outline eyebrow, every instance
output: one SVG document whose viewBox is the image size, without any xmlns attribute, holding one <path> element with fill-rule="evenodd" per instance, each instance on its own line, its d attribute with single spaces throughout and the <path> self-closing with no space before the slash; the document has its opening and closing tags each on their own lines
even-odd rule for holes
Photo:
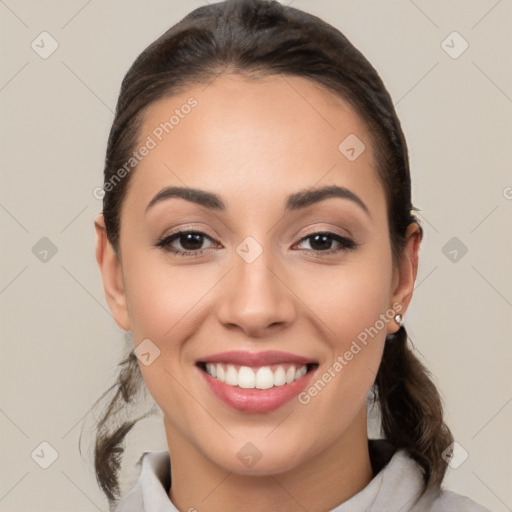
<svg viewBox="0 0 512 512">
<path fill-rule="evenodd" d="M 361 198 L 347 188 L 333 185 L 320 188 L 312 189 L 306 189 L 292 194 L 287 197 L 285 205 L 285 211 L 294 211 L 305 208 L 328 198 L 336 197 L 350 200 L 356 204 L 370 217 L 370 213 L 368 208 Z M 207 208 L 219 211 L 225 211 L 227 208 L 220 196 L 214 193 L 203 190 L 193 188 L 172 186 L 163 188 L 150 201 L 146 208 L 146 212 L 157 203 L 173 198 L 180 198 Z"/>
</svg>

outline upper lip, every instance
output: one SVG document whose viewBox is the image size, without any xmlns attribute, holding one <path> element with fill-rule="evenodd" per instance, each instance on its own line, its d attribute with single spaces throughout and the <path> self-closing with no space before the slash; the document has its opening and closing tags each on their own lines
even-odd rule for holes
<svg viewBox="0 0 512 512">
<path fill-rule="evenodd" d="M 315 364 L 318 362 L 312 359 L 294 354 L 278 351 L 250 352 L 246 351 L 227 351 L 206 356 L 198 360 L 198 363 L 229 363 L 242 366 L 265 366 L 284 363 L 294 363 L 302 365 L 311 364 Z"/>
</svg>

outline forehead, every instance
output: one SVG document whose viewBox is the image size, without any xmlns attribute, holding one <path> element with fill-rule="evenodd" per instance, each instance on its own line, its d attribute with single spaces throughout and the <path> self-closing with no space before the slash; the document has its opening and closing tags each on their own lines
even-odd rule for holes
<svg viewBox="0 0 512 512">
<path fill-rule="evenodd" d="M 273 76 L 250 80 L 236 75 L 225 75 L 208 84 L 197 84 L 178 94 L 159 100 L 146 109 L 139 134 L 137 148 L 145 144 L 153 146 L 137 165 L 130 188 L 138 192 L 137 197 L 146 197 L 160 187 L 170 184 L 208 188 L 223 195 L 236 194 L 236 198 L 246 200 L 262 194 L 269 200 L 283 189 L 311 187 L 321 181 L 325 184 L 338 183 L 364 193 L 370 202 L 383 193 L 376 173 L 372 146 L 365 125 L 348 102 L 321 86 L 301 77 Z"/>
</svg>

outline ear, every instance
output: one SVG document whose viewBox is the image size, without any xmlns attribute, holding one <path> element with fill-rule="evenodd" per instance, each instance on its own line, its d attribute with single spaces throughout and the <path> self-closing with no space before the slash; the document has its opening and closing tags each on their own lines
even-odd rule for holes
<svg viewBox="0 0 512 512">
<path fill-rule="evenodd" d="M 107 302 L 116 323 L 122 329 L 126 331 L 131 329 L 129 318 L 125 294 L 121 263 L 116 253 L 107 238 L 106 229 L 103 216 L 101 213 L 95 220 L 94 224 L 96 233 L 96 259 L 100 269 Z"/>
<path fill-rule="evenodd" d="M 394 270 L 392 290 L 391 304 L 399 303 L 402 306 L 400 311 L 396 310 L 403 316 L 405 314 L 413 295 L 415 281 L 417 276 L 420 244 L 423 236 L 423 231 L 420 225 L 416 222 L 412 222 L 407 229 L 405 237 L 405 246 L 400 260 Z M 389 332 L 395 332 L 398 328 L 397 324 L 394 329 Z"/>
</svg>

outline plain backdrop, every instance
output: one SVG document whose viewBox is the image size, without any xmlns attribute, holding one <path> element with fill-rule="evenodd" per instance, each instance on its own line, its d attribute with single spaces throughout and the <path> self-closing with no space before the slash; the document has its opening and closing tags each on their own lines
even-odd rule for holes
<svg viewBox="0 0 512 512">
<path fill-rule="evenodd" d="M 202 1 L 2 0 L 0 4 L 1 67 L 0 72 L 1 159 L 0 220 L 1 232 L 0 303 L 2 351 L 0 361 L 0 511 L 107 511 L 107 502 L 95 482 L 90 451 L 92 439 L 90 406 L 111 383 L 124 349 L 124 337 L 108 311 L 95 258 L 93 220 L 103 207 L 92 191 L 101 184 L 106 143 L 121 80 L 138 53 Z M 294 0 L 292 5 L 317 15 L 339 28 L 377 69 L 392 95 L 408 141 L 415 199 L 425 231 L 415 296 L 406 318 L 407 329 L 421 359 L 433 373 L 446 407 L 446 418 L 458 442 L 468 455 L 461 465 L 448 471 L 445 487 L 469 496 L 496 512 L 512 511 L 512 449 L 509 435 L 512 424 L 511 345 L 512 309 L 512 77 L 510 61 L 512 9 L 511 0 L 399 0 L 395 1 L 329 0 Z M 139 424 L 128 437 L 124 484 L 127 490 L 138 473 L 132 464 L 144 450 L 167 449 L 160 416 Z M 81 456 L 77 443 L 82 428 L 84 437 Z"/>
</svg>

